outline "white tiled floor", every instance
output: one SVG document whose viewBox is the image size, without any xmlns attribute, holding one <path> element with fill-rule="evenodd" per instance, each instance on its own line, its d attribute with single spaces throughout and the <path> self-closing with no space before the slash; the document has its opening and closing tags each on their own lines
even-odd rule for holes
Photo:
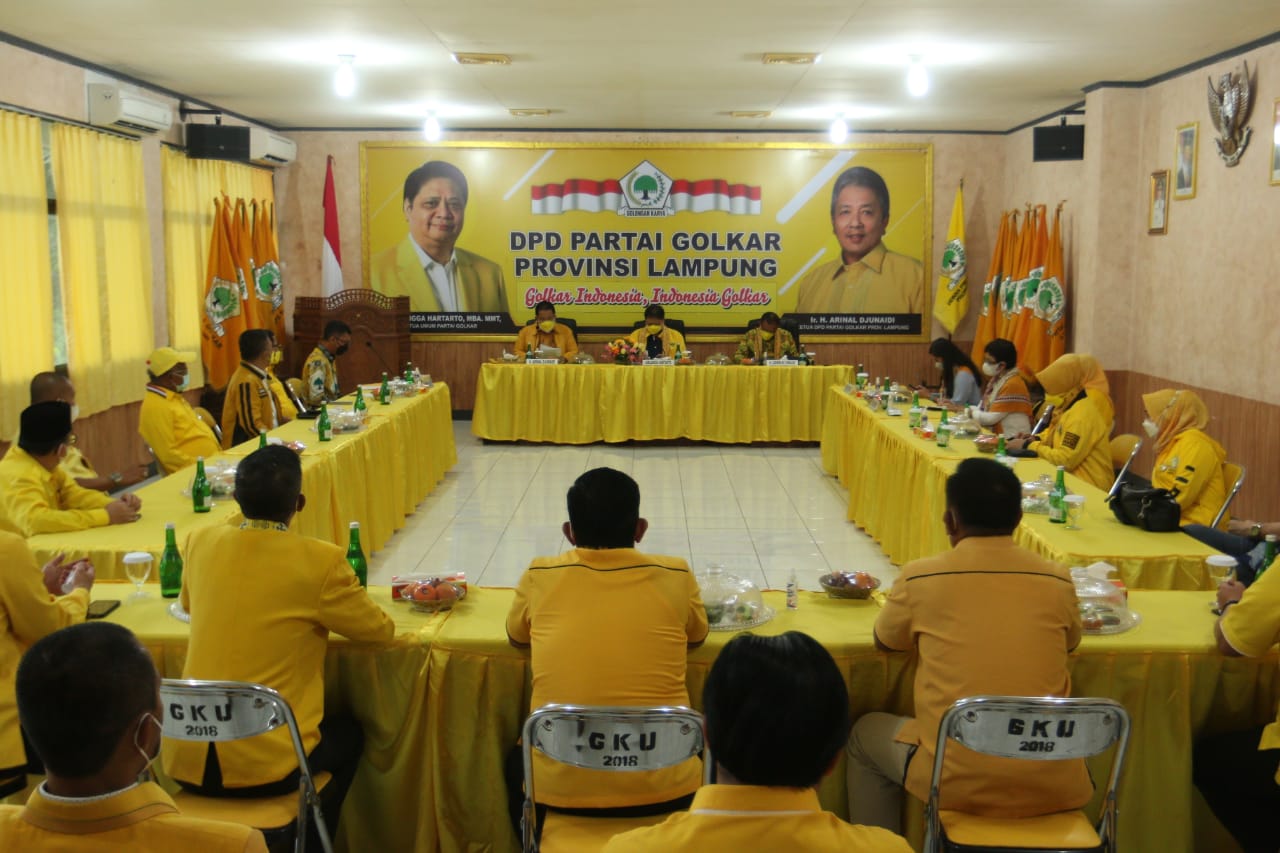
<svg viewBox="0 0 1280 853">
<path fill-rule="evenodd" d="M 764 448 L 710 445 L 688 447 L 550 446 L 486 445 L 470 434 L 470 422 L 454 422 L 459 462 L 383 550 L 372 556 L 370 583 L 387 583 L 393 574 L 466 570 L 470 583 L 489 586 L 512 586 L 533 556 L 558 554 L 569 547 L 559 528 L 566 519 L 565 492 L 579 474 L 604 465 L 629 473 L 641 486 L 641 513 L 651 523 L 640 549 L 685 558 L 698 571 L 715 562 L 768 588 L 783 588 L 793 567 L 801 588 L 818 590 L 817 576 L 834 569 L 870 571 L 888 586 L 898 573 L 876 544 L 844 516 L 847 498 L 834 479 L 823 474 L 818 448 Z"/>
</svg>

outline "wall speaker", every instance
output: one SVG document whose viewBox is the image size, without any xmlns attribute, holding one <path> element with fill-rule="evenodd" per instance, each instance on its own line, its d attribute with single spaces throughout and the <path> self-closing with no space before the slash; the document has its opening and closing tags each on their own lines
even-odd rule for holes
<svg viewBox="0 0 1280 853">
<path fill-rule="evenodd" d="M 1084 159 L 1084 144 L 1085 126 L 1081 124 L 1038 127 L 1033 128 L 1033 162 L 1049 161 L 1068 161 Z"/>
</svg>

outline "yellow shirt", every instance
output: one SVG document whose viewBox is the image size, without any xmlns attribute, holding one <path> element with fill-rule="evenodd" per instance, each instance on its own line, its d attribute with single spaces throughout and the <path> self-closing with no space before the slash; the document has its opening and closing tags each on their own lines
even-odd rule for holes
<svg viewBox="0 0 1280 853">
<path fill-rule="evenodd" d="M 146 782 L 99 800 L 76 802 L 62 802 L 45 797 L 42 786 L 33 791 L 25 806 L 0 806 L 0 849 L 8 851 L 40 851 L 44 853 L 153 853 L 171 853 L 185 850 L 194 853 L 266 853 L 267 847 L 260 831 L 240 824 L 186 817 L 179 813 L 171 798 L 154 782 Z"/>
<path fill-rule="evenodd" d="M 258 437 L 259 430 L 273 430 L 280 423 L 267 373 L 242 361 L 228 383 L 222 411 L 222 447 L 227 448 Z"/>
<path fill-rule="evenodd" d="M 113 500 L 107 494 L 82 488 L 59 466 L 50 471 L 14 443 L 0 461 L 0 530 L 9 530 L 28 537 L 43 533 L 74 531 L 109 525 L 109 518 L 105 508 Z"/>
<path fill-rule="evenodd" d="M 61 628 L 83 621 L 89 600 L 88 591 L 78 589 L 63 597 L 55 598 L 44 586 L 42 573 L 25 541 L 15 534 L 0 532 L 0 625 L 0 769 L 25 765 L 26 757 L 19 728 L 14 683 L 18 663 L 28 647 L 41 638 Z"/>
<path fill-rule="evenodd" d="M 734 356 L 735 363 L 740 363 L 745 359 L 755 359 L 757 364 L 769 359 L 778 359 L 784 356 L 795 358 L 799 353 L 791 333 L 786 329 L 778 328 L 771 340 L 764 340 L 762 332 L 757 328 L 748 331 L 741 339 Z"/>
<path fill-rule="evenodd" d="M 708 624 L 695 579 L 685 561 L 672 557 L 647 555 L 632 549 L 578 549 L 553 557 L 535 559 L 520 579 L 505 626 L 510 639 L 532 646 L 532 709 L 551 703 L 624 706 L 690 705 L 686 680 L 687 645 L 705 640 Z M 674 767 L 650 773 L 616 773 L 575 768 L 551 762 L 535 752 L 535 795 L 538 802 L 562 807 L 601 808 L 662 802 L 688 795 L 698 787 L 701 775 L 700 761 L 695 758 Z"/>
<path fill-rule="evenodd" d="M 1247 657 L 1265 656 L 1280 639 L 1280 569 L 1273 566 L 1248 588 L 1238 603 L 1229 607 L 1219 623 L 1223 636 L 1233 649 Z M 1264 729 L 1258 746 L 1259 750 L 1280 749 L 1280 717 Z M 1276 775 L 1276 781 L 1280 784 L 1280 769 Z"/>
<path fill-rule="evenodd" d="M 660 824 L 615 835 L 603 848 L 603 853 L 743 853 L 797 853 L 910 853 L 911 848 L 905 839 L 885 829 L 850 824 L 835 815 L 822 809 L 815 790 L 741 785 L 712 785 L 699 788 L 688 811 L 675 813 Z"/>
<path fill-rule="evenodd" d="M 1168 489 L 1181 507 L 1181 524 L 1209 525 L 1226 499 L 1227 488 L 1223 471 L 1225 451 L 1219 443 L 1200 430 L 1193 428 L 1180 432 L 1160 453 L 1156 460 L 1151 480 L 1154 487 Z M 1229 519 L 1224 514 L 1223 525 Z"/>
<path fill-rule="evenodd" d="M 671 328 L 664 326 L 660 334 L 663 344 L 663 357 L 673 357 L 678 348 L 683 353 L 687 348 L 684 338 L 680 333 Z M 633 331 L 629 337 L 630 341 L 639 347 L 642 351 L 646 349 L 649 335 L 646 328 L 642 327 Z"/>
<path fill-rule="evenodd" d="M 1109 401 L 1103 403 L 1093 397 L 1100 392 L 1090 390 L 1067 409 L 1055 416 L 1053 424 L 1042 434 L 1042 438 L 1028 444 L 1028 449 L 1034 450 L 1039 457 L 1055 465 L 1063 465 L 1067 471 L 1101 489 L 1109 490 L 1115 478 L 1111 460 L 1109 438 L 1113 423 Z"/>
<path fill-rule="evenodd" d="M 218 453 L 221 447 L 210 426 L 198 419 L 191 406 L 181 394 L 148 384 L 141 406 L 139 432 L 152 451 L 164 472 L 173 473 L 195 463 L 197 456 L 212 457 Z"/>
<path fill-rule="evenodd" d="M 281 423 L 296 419 L 298 412 L 297 408 L 282 382 L 269 367 L 269 385 L 275 399 Z"/>
<path fill-rule="evenodd" d="M 569 361 L 578 353 L 578 346 L 569 327 L 563 324 L 557 323 L 551 333 L 542 332 L 535 323 L 526 326 L 521 329 L 517 337 L 515 347 L 517 356 L 525 354 L 527 347 L 531 346 L 535 351 L 541 346 L 555 347 L 560 349 L 564 358 Z"/>
<path fill-rule="evenodd" d="M 86 479 L 95 479 L 99 476 L 76 446 L 68 446 L 60 466 L 73 480 Z"/>
<path fill-rule="evenodd" d="M 180 601 L 193 618 L 183 678 L 238 680 L 264 684 L 278 690 L 294 709 L 308 754 L 317 746 L 324 707 L 324 665 L 330 630 L 357 641 L 386 642 L 394 636 L 394 624 L 388 615 L 365 594 L 340 547 L 280 529 L 272 523 L 246 522 L 247 527 L 222 525 L 192 531 L 183 550 L 184 574 Z M 297 766 L 286 728 L 260 736 L 217 745 L 223 782 L 229 788 L 278 782 Z M 197 784 L 203 780 L 207 744 L 200 742 L 166 740 L 161 754 L 165 770 L 173 778 Z"/>
<path fill-rule="evenodd" d="M 924 300 L 924 277 L 922 264 L 914 258 L 888 251 L 881 242 L 859 261 L 845 266 L 842 257 L 824 264 L 811 271 L 798 285 L 796 313 L 831 314 L 921 314 Z"/>
<path fill-rule="evenodd" d="M 905 786 L 916 798 L 927 800 L 940 718 L 957 699 L 976 695 L 1069 696 L 1068 653 L 1078 645 L 1082 631 L 1074 587 L 1067 570 L 1015 545 L 1011 537 L 968 537 L 944 554 L 907 563 L 894 583 L 875 624 L 875 636 L 889 649 L 918 652 L 914 689 L 915 718 L 904 725 L 896 740 L 919 745 L 907 769 Z M 979 755 L 949 743 L 943 776 L 941 807 L 983 815 L 1022 817 L 1081 807 L 1091 799 L 1092 787 L 1083 761 L 1036 762 Z"/>
<path fill-rule="evenodd" d="M 303 400 L 309 406 L 317 410 L 325 400 L 333 400 L 339 397 L 338 379 L 334 357 L 318 344 L 306 360 L 302 373 L 304 388 Z"/>
</svg>

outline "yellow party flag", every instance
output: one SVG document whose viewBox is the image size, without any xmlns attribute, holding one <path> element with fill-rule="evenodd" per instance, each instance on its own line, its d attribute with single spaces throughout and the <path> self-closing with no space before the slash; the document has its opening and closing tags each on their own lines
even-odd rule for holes
<svg viewBox="0 0 1280 853">
<path fill-rule="evenodd" d="M 953 332 L 968 312 L 969 298 L 967 279 L 967 263 L 965 240 L 962 181 L 956 193 L 948 231 L 948 238 L 943 253 L 933 312 L 934 317 L 946 328 L 949 333 Z"/>
<path fill-rule="evenodd" d="M 978 366 L 982 363 L 984 350 L 988 343 L 996 337 L 1000 319 L 1000 287 L 1004 272 L 1003 264 L 1005 251 L 1010 238 L 1011 215 L 1007 212 L 1002 214 L 995 247 L 992 253 L 987 276 L 983 285 L 981 309 L 970 356 Z"/>
<path fill-rule="evenodd" d="M 246 319 L 237 276 L 237 267 L 231 247 L 229 207 L 215 199 L 215 216 L 211 240 L 206 279 L 206 291 L 201 321 L 202 331 L 202 358 L 205 365 L 208 384 L 216 388 L 225 387 L 240 361 L 238 346 L 239 335 L 246 329 Z"/>
</svg>

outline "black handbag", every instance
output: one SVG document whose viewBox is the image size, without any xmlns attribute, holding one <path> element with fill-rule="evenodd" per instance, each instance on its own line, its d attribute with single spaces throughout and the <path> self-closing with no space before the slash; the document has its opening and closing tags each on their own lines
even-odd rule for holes
<svg viewBox="0 0 1280 853">
<path fill-rule="evenodd" d="M 1136 526 L 1151 532 L 1174 532 L 1180 529 L 1181 508 L 1168 489 L 1134 486 L 1122 482 L 1117 492 L 1108 499 L 1110 507 L 1118 520 L 1127 525 Z"/>
</svg>

